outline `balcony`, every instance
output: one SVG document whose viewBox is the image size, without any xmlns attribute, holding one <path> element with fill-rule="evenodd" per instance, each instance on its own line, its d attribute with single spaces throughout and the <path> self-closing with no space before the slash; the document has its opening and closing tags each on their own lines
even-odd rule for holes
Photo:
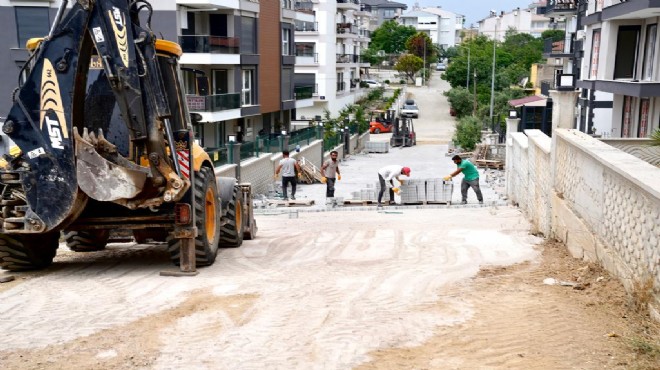
<svg viewBox="0 0 660 370">
<path fill-rule="evenodd" d="M 309 22 L 296 20 L 295 23 L 295 31 L 298 32 L 318 32 L 318 22 Z"/>
<path fill-rule="evenodd" d="M 186 102 L 189 110 L 197 112 L 217 112 L 235 109 L 239 109 L 241 106 L 240 97 L 240 93 L 230 93 L 226 94 L 221 94 L 204 96 L 194 95 L 186 95 Z"/>
<path fill-rule="evenodd" d="M 576 14 L 578 9 L 578 0 L 548 0 L 545 16 L 547 17 L 566 16 L 564 15 Z"/>
<path fill-rule="evenodd" d="M 359 63 L 360 57 L 359 55 L 351 54 L 337 54 L 336 57 L 336 63 L 340 64 L 355 63 Z"/>
<path fill-rule="evenodd" d="M 358 35 L 359 31 L 358 27 L 355 25 L 351 23 L 337 23 L 336 28 L 337 37 L 344 37 L 348 35 Z"/>
<path fill-rule="evenodd" d="M 660 0 L 644 0 L 628 1 L 624 0 L 619 3 L 606 7 L 602 11 L 602 20 L 629 19 L 641 19 L 653 17 L 660 7 Z"/>
<path fill-rule="evenodd" d="M 294 88 L 295 100 L 310 99 L 316 94 L 316 86 L 314 85 L 311 85 L 307 86 L 297 86 Z"/>
<path fill-rule="evenodd" d="M 312 51 L 304 50 L 296 50 L 296 64 L 299 65 L 315 65 L 319 63 L 318 55 L 319 54 Z"/>
<path fill-rule="evenodd" d="M 359 29 L 358 32 L 358 36 L 359 34 L 360 38 L 371 38 L 371 31 L 363 29 Z"/>
<path fill-rule="evenodd" d="M 310 14 L 314 14 L 314 9 L 313 5 L 315 5 L 310 1 L 296 1 L 294 5 L 294 10 L 301 12 Z"/>
<path fill-rule="evenodd" d="M 568 57 L 574 57 L 573 39 L 569 36 L 563 40 L 555 41 L 551 38 L 546 38 L 544 41 L 544 49 L 543 56 L 546 58 L 553 57 L 557 58 Z"/>
<path fill-rule="evenodd" d="M 215 36 L 209 35 L 192 35 L 190 36 L 179 36 L 179 43 L 184 53 L 201 53 L 224 54 L 240 54 L 240 39 L 236 37 Z"/>
<path fill-rule="evenodd" d="M 360 9 L 360 4 L 359 0 L 338 0 L 336 1 L 337 5 L 337 10 L 341 9 L 350 10 L 348 9 L 359 11 Z"/>
</svg>

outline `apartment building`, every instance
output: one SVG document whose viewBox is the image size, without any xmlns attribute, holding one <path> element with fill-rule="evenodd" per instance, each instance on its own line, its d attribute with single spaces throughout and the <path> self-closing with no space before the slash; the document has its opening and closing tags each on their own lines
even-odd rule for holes
<svg viewBox="0 0 660 370">
<path fill-rule="evenodd" d="M 368 90 L 359 86 L 359 81 L 369 68 L 369 63 L 363 62 L 360 58 L 362 51 L 367 48 L 370 40 L 369 21 L 372 15 L 369 7 L 356 0 L 320 0 L 307 2 L 301 1 L 297 3 L 299 8 L 295 31 L 295 44 L 296 58 L 294 84 L 296 95 L 294 120 L 310 120 L 322 115 L 326 109 L 334 116 L 346 105 L 356 103 Z"/>
<path fill-rule="evenodd" d="M 414 27 L 418 32 L 424 32 L 429 36 L 433 43 L 444 49 L 455 46 L 461 42 L 461 33 L 464 16 L 437 7 L 435 8 L 425 8 L 404 13 L 399 18 L 399 23 L 405 25 Z"/>
<path fill-rule="evenodd" d="M 581 64 L 580 77 L 576 85 L 582 89 L 582 96 L 590 97 L 593 93 L 596 98 L 594 107 L 588 107 L 589 99 L 580 99 L 581 104 L 586 102 L 587 107 L 581 107 L 580 111 L 586 110 L 586 121 L 592 123 L 588 128 L 605 137 L 638 138 L 648 137 L 660 124 L 660 65 L 658 55 L 658 24 L 660 12 L 660 0 L 589 0 L 585 5 L 583 22 L 585 39 L 584 44 L 584 57 Z M 611 97 L 611 109 L 598 108 L 598 104 L 607 100 L 602 97 Z M 602 119 L 594 119 L 590 122 L 591 116 L 599 116 L 598 110 L 603 112 Z"/>
<path fill-rule="evenodd" d="M 546 9 L 545 2 L 532 4 L 529 8 L 524 9 L 518 8 L 508 12 L 502 11 L 492 13 L 487 17 L 478 22 L 479 34 L 500 41 L 504 41 L 507 30 L 512 29 L 520 33 L 526 33 L 539 38 L 543 32 L 550 29 L 563 29 L 564 25 L 561 21 L 552 22 L 544 16 Z"/>
<path fill-rule="evenodd" d="M 407 8 L 406 4 L 388 0 L 360 0 L 361 4 L 369 7 L 372 14 L 370 21 L 369 30 L 373 31 L 385 22 L 385 21 L 394 20 L 401 16 Z"/>
<path fill-rule="evenodd" d="M 258 133 L 278 133 L 282 130 L 288 130 L 295 105 L 294 87 L 295 41 L 295 22 L 297 14 L 294 0 L 265 1 L 249 0 L 232 1 L 210 0 L 163 0 L 150 2 L 153 8 L 152 28 L 157 35 L 169 40 L 178 41 L 184 51 L 180 59 L 183 83 L 189 110 L 201 119 L 194 126 L 197 139 L 206 148 L 223 148 L 230 136 L 240 141 L 254 141 Z M 0 85 L 0 109 L 6 113 L 11 105 L 11 93 L 15 86 L 20 68 L 27 61 L 28 54 L 25 45 L 27 39 L 46 35 L 55 16 L 59 2 L 41 1 L 0 0 L 0 17 L 6 29 L 0 36 L 0 47 L 6 50 L 0 60 L 0 78 L 8 82 Z"/>
</svg>

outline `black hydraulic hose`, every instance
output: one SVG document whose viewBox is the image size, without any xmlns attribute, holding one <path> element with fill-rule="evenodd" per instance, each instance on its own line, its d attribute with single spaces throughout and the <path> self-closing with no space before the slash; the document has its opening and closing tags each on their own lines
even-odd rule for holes
<svg viewBox="0 0 660 370">
<path fill-rule="evenodd" d="M 48 35 L 48 39 L 52 37 L 55 29 L 59 24 L 64 14 L 64 12 L 68 4 L 68 0 L 62 0 L 62 2 L 56 14 L 56 16 Z"/>
</svg>

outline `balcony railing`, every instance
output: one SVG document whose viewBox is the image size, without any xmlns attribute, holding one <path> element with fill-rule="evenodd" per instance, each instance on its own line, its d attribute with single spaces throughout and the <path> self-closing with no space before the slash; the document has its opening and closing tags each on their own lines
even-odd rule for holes
<svg viewBox="0 0 660 370">
<path fill-rule="evenodd" d="M 305 99 L 309 99 L 313 97 L 315 92 L 316 86 L 314 85 L 310 85 L 308 86 L 298 86 L 294 87 L 295 99 L 298 100 Z"/>
<path fill-rule="evenodd" d="M 355 4 L 359 5 L 360 3 L 360 1 L 358 0 L 338 0 L 335 2 L 343 4 Z"/>
<path fill-rule="evenodd" d="M 570 56 L 573 52 L 573 43 L 571 37 L 568 37 L 563 40 L 555 41 L 551 38 L 546 38 L 544 41 L 544 55 L 553 56 Z"/>
<path fill-rule="evenodd" d="M 318 64 L 319 60 L 318 59 L 318 53 L 314 53 L 313 51 L 300 50 L 297 50 L 296 53 L 296 57 L 300 57 L 313 58 L 315 64 Z"/>
<path fill-rule="evenodd" d="M 209 35 L 192 35 L 190 36 L 179 36 L 179 44 L 181 45 L 183 52 L 194 53 L 208 53 L 231 54 L 240 54 L 240 39 L 236 37 L 213 36 Z"/>
<path fill-rule="evenodd" d="M 370 12 L 372 11 L 372 7 L 370 5 L 364 4 L 360 4 L 360 10 L 364 12 Z"/>
<path fill-rule="evenodd" d="M 233 109 L 237 109 L 241 107 L 240 97 L 240 93 L 229 93 L 227 94 L 221 94 L 204 96 L 194 95 L 187 95 L 186 100 L 189 111 L 196 111 L 215 112 Z"/>
<path fill-rule="evenodd" d="M 296 1 L 294 7 L 296 11 L 307 13 L 313 13 L 314 9 L 313 7 L 313 3 L 310 1 Z"/>
<path fill-rule="evenodd" d="M 337 54 L 336 57 L 336 62 L 339 63 L 359 63 L 360 59 L 360 55 L 350 54 Z"/>
<path fill-rule="evenodd" d="M 556 14 L 563 13 L 573 13 L 577 12 L 578 8 L 578 0 L 548 0 L 546 8 L 546 15 Z"/>
<path fill-rule="evenodd" d="M 359 32 L 359 36 L 367 38 L 370 38 L 371 36 L 371 31 L 362 29 L 360 29 Z"/>
<path fill-rule="evenodd" d="M 358 34 L 358 27 L 355 25 L 351 23 L 337 23 L 336 30 L 337 30 L 337 34 L 344 34 L 348 33 L 353 34 Z"/>
<path fill-rule="evenodd" d="M 318 22 L 309 22 L 296 20 L 295 23 L 295 31 L 300 32 L 318 32 Z"/>
</svg>

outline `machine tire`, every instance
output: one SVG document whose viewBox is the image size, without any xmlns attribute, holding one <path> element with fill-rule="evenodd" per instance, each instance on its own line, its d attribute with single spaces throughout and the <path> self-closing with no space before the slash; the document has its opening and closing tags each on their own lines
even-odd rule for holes
<svg viewBox="0 0 660 370">
<path fill-rule="evenodd" d="M 378 128 L 377 127 L 374 131 L 374 134 L 380 134 L 381 132 L 382 131 Z"/>
<path fill-rule="evenodd" d="M 235 185 L 233 192 L 232 197 L 227 206 L 227 211 L 224 217 L 226 222 L 224 224 L 221 229 L 220 246 L 226 248 L 233 248 L 240 247 L 244 239 L 245 227 L 245 220 L 240 187 Z"/>
<path fill-rule="evenodd" d="M 0 268 L 11 271 L 24 271 L 42 269 L 51 265 L 59 245 L 59 232 L 52 232 L 44 234 L 37 234 L 16 236 L 0 235 Z"/>
<path fill-rule="evenodd" d="M 64 234 L 64 238 L 69 249 L 76 252 L 90 252 L 104 250 L 109 238 L 109 230 L 99 230 L 97 231 L 69 231 Z"/>
<path fill-rule="evenodd" d="M 218 250 L 218 242 L 221 234 L 220 227 L 220 206 L 218 198 L 218 189 L 213 170 L 207 167 L 202 167 L 199 172 L 195 172 L 193 189 L 194 199 L 194 205 L 193 203 L 198 234 L 194 241 L 195 246 L 196 266 L 209 266 L 214 263 Z M 168 248 L 172 262 L 176 265 L 180 265 L 181 239 L 175 239 L 171 233 L 167 236 Z"/>
</svg>

